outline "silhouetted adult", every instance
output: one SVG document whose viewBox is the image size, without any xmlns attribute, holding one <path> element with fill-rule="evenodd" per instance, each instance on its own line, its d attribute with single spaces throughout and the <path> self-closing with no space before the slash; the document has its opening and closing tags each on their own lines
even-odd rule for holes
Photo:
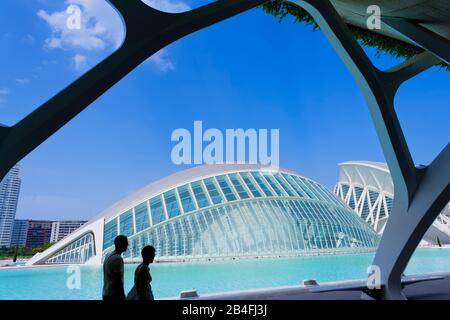
<svg viewBox="0 0 450 320">
<path fill-rule="evenodd" d="M 128 241 L 127 237 L 123 235 L 119 235 L 114 239 L 115 250 L 106 256 L 104 260 L 103 267 L 104 277 L 103 296 L 103 300 L 108 301 L 112 301 L 125 300 L 124 283 L 124 263 L 121 254 L 127 250 L 128 246 Z"/>
<path fill-rule="evenodd" d="M 149 271 L 149 265 L 154 261 L 155 253 L 155 248 L 152 246 L 146 246 L 142 249 L 141 253 L 143 261 L 136 269 L 135 274 L 134 285 L 128 294 L 127 297 L 128 300 L 154 300 L 151 284 L 152 278 Z"/>
</svg>

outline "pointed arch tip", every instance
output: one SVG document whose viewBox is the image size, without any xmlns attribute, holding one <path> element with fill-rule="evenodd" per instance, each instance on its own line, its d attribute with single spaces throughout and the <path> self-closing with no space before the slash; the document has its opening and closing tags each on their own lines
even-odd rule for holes
<svg viewBox="0 0 450 320">
<path fill-rule="evenodd" d="M 0 124 L 0 139 L 1 139 L 4 133 L 8 132 L 11 128 L 12 127 L 2 124 Z"/>
</svg>

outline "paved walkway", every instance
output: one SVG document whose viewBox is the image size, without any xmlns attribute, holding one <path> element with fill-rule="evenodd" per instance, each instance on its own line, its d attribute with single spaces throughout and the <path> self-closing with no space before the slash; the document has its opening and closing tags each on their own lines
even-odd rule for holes
<svg viewBox="0 0 450 320">
<path fill-rule="evenodd" d="M 202 295 L 198 297 L 192 297 L 193 292 L 186 292 L 185 297 L 189 299 L 212 300 L 360 300 L 362 296 L 361 292 L 361 288 L 365 287 L 365 279 L 323 283 L 316 286 L 308 286 L 300 285 L 251 290 L 228 292 L 213 294 Z M 421 275 L 406 277 L 405 281 L 415 282 L 413 281 L 428 279 L 425 281 L 407 284 L 405 287 L 404 292 L 408 299 L 413 300 L 450 300 L 450 273 L 435 273 L 433 274 Z M 178 297 L 169 299 L 180 299 Z"/>
</svg>

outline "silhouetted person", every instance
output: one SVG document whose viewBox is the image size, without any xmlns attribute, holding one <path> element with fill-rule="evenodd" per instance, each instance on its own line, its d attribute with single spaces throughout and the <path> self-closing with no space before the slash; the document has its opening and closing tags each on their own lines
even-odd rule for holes
<svg viewBox="0 0 450 320">
<path fill-rule="evenodd" d="M 124 263 L 121 254 L 127 250 L 128 246 L 128 241 L 127 237 L 123 235 L 119 235 L 114 239 L 115 250 L 106 256 L 103 265 L 104 278 L 103 295 L 103 300 L 108 301 L 112 301 L 125 300 L 124 285 Z"/>
<path fill-rule="evenodd" d="M 136 269 L 135 274 L 134 285 L 128 294 L 127 297 L 128 300 L 154 300 L 151 284 L 152 278 L 149 271 L 149 265 L 154 261 L 155 253 L 155 248 L 152 246 L 146 246 L 142 249 L 141 253 L 143 261 Z"/>
</svg>

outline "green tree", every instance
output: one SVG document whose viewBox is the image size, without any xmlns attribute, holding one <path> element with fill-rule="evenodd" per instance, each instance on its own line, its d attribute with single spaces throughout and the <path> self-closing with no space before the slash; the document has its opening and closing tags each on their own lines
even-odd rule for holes
<svg viewBox="0 0 450 320">
<path fill-rule="evenodd" d="M 51 247 L 54 243 L 47 243 L 40 246 L 36 247 L 35 246 L 32 250 L 33 255 L 37 253 L 38 253 L 42 252 Z"/>
<path fill-rule="evenodd" d="M 36 254 L 37 253 L 42 252 L 50 247 L 55 243 L 47 243 L 40 246 L 31 248 L 23 246 L 24 247 L 11 247 L 9 248 L 5 247 L 1 247 L 0 250 L 0 259 L 4 260 L 18 258 L 29 258 Z"/>
<path fill-rule="evenodd" d="M 386 53 L 398 58 L 410 58 L 420 53 L 424 50 L 416 46 L 397 39 L 382 35 L 367 29 L 351 25 L 347 25 L 355 38 L 361 45 L 369 47 L 375 48 L 378 56 L 379 54 Z M 311 15 L 304 9 L 294 4 L 285 2 L 282 0 L 274 0 L 261 5 L 261 7 L 265 12 L 274 16 L 281 22 L 287 17 L 290 16 L 294 18 L 296 22 L 304 23 L 311 26 L 313 31 L 319 29 L 319 27 Z M 445 69 L 450 70 L 450 66 L 443 62 L 441 64 Z"/>
</svg>

